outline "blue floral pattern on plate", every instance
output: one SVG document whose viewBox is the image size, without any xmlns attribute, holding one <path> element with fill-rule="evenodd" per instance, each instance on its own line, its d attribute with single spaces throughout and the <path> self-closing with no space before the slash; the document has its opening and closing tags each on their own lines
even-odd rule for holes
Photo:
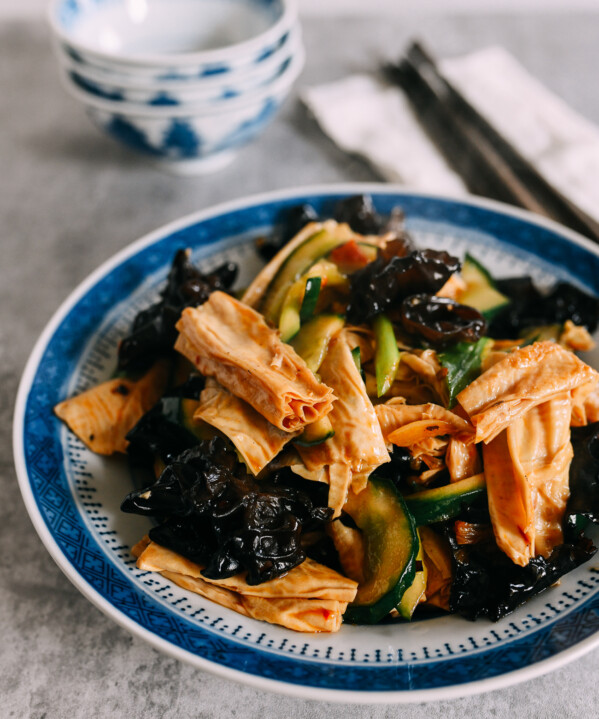
<svg viewBox="0 0 599 719">
<path fill-rule="evenodd" d="M 169 584 L 160 576 L 137 570 L 129 548 L 144 532 L 146 519 L 121 516 L 117 508 L 131 485 L 126 469 L 120 461 L 95 457 L 54 418 L 52 408 L 59 400 L 108 376 L 114 364 L 116 345 L 136 310 L 153 299 L 177 248 L 191 247 L 196 259 L 209 265 L 226 257 L 239 258 L 250 275 L 259 265 L 250 241 L 274 227 L 285 208 L 308 201 L 325 217 L 342 196 L 368 191 L 383 214 L 400 204 L 408 219 L 408 226 L 419 244 L 471 252 L 501 273 L 530 272 L 541 284 L 563 277 L 599 294 L 599 251 L 549 223 L 539 223 L 523 213 L 504 211 L 494 203 L 465 202 L 405 193 L 379 185 L 291 191 L 245 201 L 185 219 L 137 243 L 98 271 L 58 312 L 38 344 L 24 374 L 15 417 L 15 456 L 22 490 L 32 519 L 50 552 L 72 581 L 94 602 L 117 621 L 175 656 L 225 675 L 268 688 L 329 699 L 361 701 L 417 701 L 459 695 L 508 684 L 549 669 L 595 645 L 599 626 L 599 570 L 592 566 L 581 567 L 562 582 L 497 624 L 467 622 L 457 617 L 436 617 L 411 623 L 370 627 L 344 626 L 338 635 L 300 635 L 240 616 Z"/>
</svg>

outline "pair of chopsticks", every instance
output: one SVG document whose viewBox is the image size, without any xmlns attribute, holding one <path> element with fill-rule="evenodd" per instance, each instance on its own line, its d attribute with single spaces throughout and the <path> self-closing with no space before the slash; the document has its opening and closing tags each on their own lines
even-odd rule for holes
<svg viewBox="0 0 599 719">
<path fill-rule="evenodd" d="M 435 61 L 419 42 L 414 42 L 397 64 L 387 64 L 384 68 L 386 76 L 404 91 L 425 130 L 452 168 L 460 175 L 471 192 L 522 207 L 557 221 L 599 243 L 599 223 L 555 189 L 528 161 L 495 130 L 441 73 Z"/>
</svg>

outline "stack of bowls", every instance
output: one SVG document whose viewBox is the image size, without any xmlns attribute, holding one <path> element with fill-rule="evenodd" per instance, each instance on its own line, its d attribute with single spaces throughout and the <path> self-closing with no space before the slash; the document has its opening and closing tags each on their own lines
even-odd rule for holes
<svg viewBox="0 0 599 719">
<path fill-rule="evenodd" d="M 303 68 L 304 54 L 295 0 L 51 0 L 49 16 L 65 88 L 84 105 L 95 124 L 116 139 L 156 160 L 164 169 L 190 174 L 215 170 L 231 161 L 237 149 L 258 135 L 273 118 Z"/>
</svg>

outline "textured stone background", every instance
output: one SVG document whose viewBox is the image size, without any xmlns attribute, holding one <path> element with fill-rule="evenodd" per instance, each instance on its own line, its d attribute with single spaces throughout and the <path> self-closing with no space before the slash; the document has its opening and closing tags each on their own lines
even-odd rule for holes
<svg viewBox="0 0 599 719">
<path fill-rule="evenodd" d="M 58 305 L 89 272 L 123 246 L 164 223 L 218 202 L 256 192 L 311 183 L 377 179 L 361 161 L 344 156 L 319 132 L 293 97 L 267 134 L 240 154 L 236 162 L 218 175 L 184 180 L 159 173 L 98 133 L 61 89 L 45 25 L 24 22 L 0 24 L 0 548 L 0 717 L 117 717 L 288 718 L 395 717 L 436 719 L 510 717 L 532 718 L 597 716 L 599 651 L 593 652 L 562 669 L 525 684 L 466 699 L 423 706 L 389 707 L 355 707 L 283 698 L 218 679 L 166 657 L 115 625 L 84 599 L 55 566 L 32 528 L 16 485 L 11 446 L 12 411 L 19 377 L 33 343 Z M 397 54 L 412 35 L 422 36 L 438 54 L 461 53 L 493 42 L 503 43 L 534 73 L 589 118 L 599 123 L 599 97 L 595 80 L 599 57 L 599 16 L 524 16 L 441 17 L 425 20 L 311 20 L 304 25 L 309 60 L 298 86 L 339 78 L 353 71 L 373 68 L 384 52 Z"/>
</svg>

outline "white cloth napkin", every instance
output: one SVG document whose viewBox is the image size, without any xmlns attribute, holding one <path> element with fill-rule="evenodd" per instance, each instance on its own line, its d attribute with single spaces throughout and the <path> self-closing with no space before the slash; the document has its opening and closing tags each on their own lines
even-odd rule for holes
<svg viewBox="0 0 599 719">
<path fill-rule="evenodd" d="M 577 113 L 534 78 L 503 48 L 491 47 L 465 56 L 441 61 L 441 70 L 483 116 L 560 191 L 592 216 L 599 220 L 599 129 Z M 353 75 L 338 82 L 303 89 L 302 99 L 324 131 L 343 150 L 364 156 L 387 181 L 403 183 L 413 188 L 453 195 L 466 194 L 466 189 L 460 178 L 451 170 L 422 129 L 402 92 L 374 75 Z"/>
</svg>

